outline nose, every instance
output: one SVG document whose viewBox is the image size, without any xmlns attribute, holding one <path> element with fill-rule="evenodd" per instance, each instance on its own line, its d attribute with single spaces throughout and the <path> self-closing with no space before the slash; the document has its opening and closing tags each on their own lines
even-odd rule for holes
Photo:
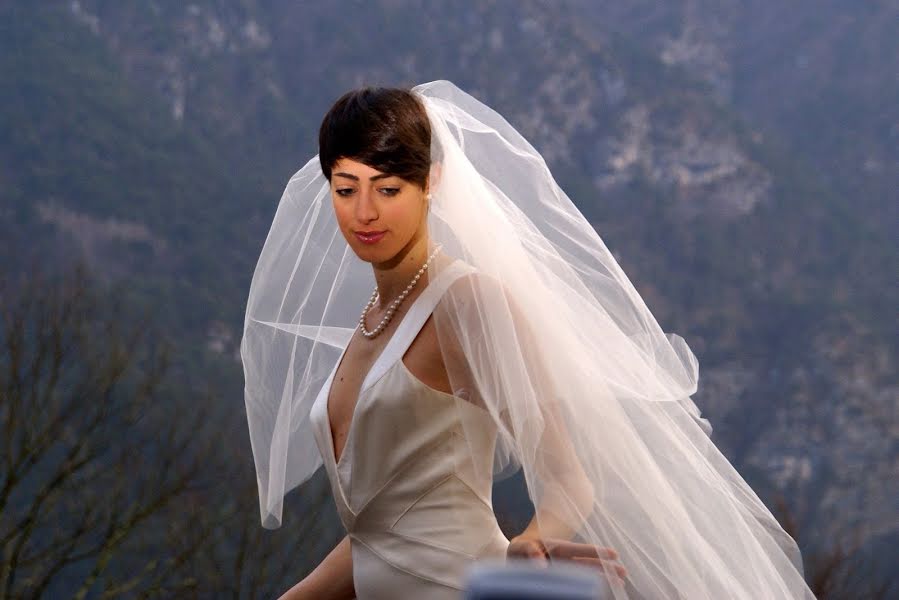
<svg viewBox="0 0 899 600">
<path fill-rule="evenodd" d="M 371 194 L 368 190 L 364 189 L 358 194 L 355 209 L 355 216 L 358 221 L 362 223 L 368 223 L 378 218 L 378 213 Z"/>
</svg>

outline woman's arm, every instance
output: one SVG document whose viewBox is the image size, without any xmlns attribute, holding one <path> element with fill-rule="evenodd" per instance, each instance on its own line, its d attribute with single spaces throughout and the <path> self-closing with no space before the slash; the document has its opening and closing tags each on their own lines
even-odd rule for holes
<svg viewBox="0 0 899 600">
<path fill-rule="evenodd" d="M 278 600 L 305 600 L 309 599 L 336 600 L 350 600 L 356 597 L 353 582 L 351 549 L 349 536 L 345 536 L 315 569 L 306 577 L 281 596 Z"/>
</svg>

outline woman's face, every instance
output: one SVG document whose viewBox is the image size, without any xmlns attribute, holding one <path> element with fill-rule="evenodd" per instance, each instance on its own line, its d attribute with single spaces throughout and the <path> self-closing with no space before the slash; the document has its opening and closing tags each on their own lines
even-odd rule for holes
<svg viewBox="0 0 899 600">
<path fill-rule="evenodd" d="M 414 239 L 418 239 L 423 233 L 426 226 L 426 192 L 416 184 L 396 176 L 384 173 L 352 159 L 341 158 L 333 166 L 330 186 L 332 200 L 338 224 L 346 240 L 359 258 L 367 262 L 380 263 L 388 261 L 394 257 Z"/>
</svg>

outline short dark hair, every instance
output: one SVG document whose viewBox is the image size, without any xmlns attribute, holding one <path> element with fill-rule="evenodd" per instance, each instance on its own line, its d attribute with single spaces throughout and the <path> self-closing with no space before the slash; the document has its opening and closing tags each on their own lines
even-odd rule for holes
<svg viewBox="0 0 899 600">
<path fill-rule="evenodd" d="M 334 164 L 341 158 L 350 158 L 383 172 L 391 174 L 415 183 L 424 189 L 431 166 L 431 128 L 425 107 L 412 91 L 404 88 L 376 87 L 363 87 L 346 93 L 337 100 L 324 117 L 319 132 L 319 159 L 324 176 L 330 181 Z"/>
</svg>

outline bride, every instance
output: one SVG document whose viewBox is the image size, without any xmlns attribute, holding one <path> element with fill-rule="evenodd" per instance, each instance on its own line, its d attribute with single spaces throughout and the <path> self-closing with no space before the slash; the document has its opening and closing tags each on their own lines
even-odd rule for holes
<svg viewBox="0 0 899 600">
<path fill-rule="evenodd" d="M 683 338 L 663 332 L 594 229 L 555 182 L 541 156 L 501 116 L 446 80 L 411 88 L 367 88 L 346 92 L 326 113 L 319 132 L 319 152 L 289 180 L 253 276 L 241 346 L 247 414 L 256 469 L 263 527 L 281 525 L 284 495 L 324 465 L 346 536 L 285 598 L 458 598 L 471 565 L 482 558 L 526 558 L 542 562 L 571 561 L 595 569 L 605 577 L 615 598 L 813 598 L 803 580 L 798 547 L 708 438 L 709 428 L 690 398 L 697 386 L 698 363 Z M 492 483 L 522 470 L 534 515 L 529 525 L 510 540 L 501 532 L 492 509 Z"/>
</svg>

